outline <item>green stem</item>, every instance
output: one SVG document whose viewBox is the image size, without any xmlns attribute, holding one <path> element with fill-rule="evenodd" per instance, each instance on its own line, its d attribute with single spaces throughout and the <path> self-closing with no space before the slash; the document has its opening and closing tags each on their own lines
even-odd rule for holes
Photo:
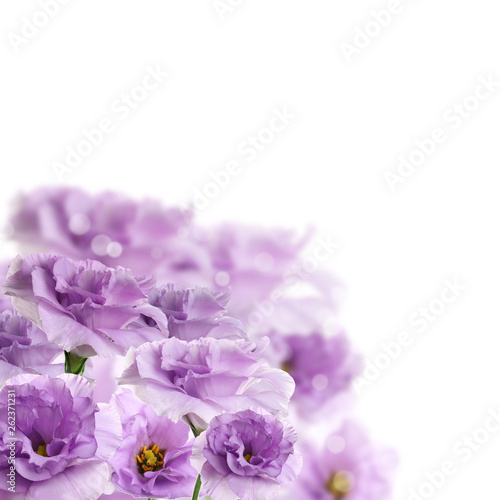
<svg viewBox="0 0 500 500">
<path fill-rule="evenodd" d="M 65 353 L 65 373 L 70 373 L 78 375 L 82 375 L 84 373 L 85 369 L 86 362 L 88 358 L 76 355 L 71 352 L 64 351 Z"/>
<path fill-rule="evenodd" d="M 192 500 L 198 500 L 199 495 L 202 483 L 201 481 L 201 477 L 202 476 L 198 475 L 193 493 Z"/>
<path fill-rule="evenodd" d="M 202 431 L 199 431 L 194 425 L 189 418 L 190 417 L 185 416 L 185 419 L 189 426 L 195 438 L 199 436 L 200 435 Z"/>
<path fill-rule="evenodd" d="M 192 500 L 198 500 L 199 495 L 202 483 L 200 474 L 198 474 L 193 493 L 192 498 Z M 187 419 L 188 423 L 190 427 L 195 438 L 199 436 L 201 434 L 200 433 L 188 418 Z"/>
</svg>

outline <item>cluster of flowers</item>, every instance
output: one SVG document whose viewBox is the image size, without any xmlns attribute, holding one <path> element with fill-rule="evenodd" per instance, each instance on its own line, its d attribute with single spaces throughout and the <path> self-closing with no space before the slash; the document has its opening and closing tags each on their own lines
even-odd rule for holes
<svg viewBox="0 0 500 500">
<path fill-rule="evenodd" d="M 329 276 L 319 272 L 290 281 L 308 238 L 297 239 L 293 232 L 226 225 L 208 230 L 195 225 L 189 212 L 164 208 L 158 202 L 136 202 L 111 192 L 95 197 L 73 189 L 43 189 L 20 199 L 11 223 L 12 233 L 24 253 L 2 269 L 3 285 L 0 300 L 0 462 L 2 498 L 86 500 L 139 497 L 172 499 L 208 495 L 214 500 L 267 500 L 275 497 L 306 500 L 382 500 L 389 497 L 393 462 L 393 453 L 372 444 L 359 426 L 345 417 L 352 398 L 351 384 L 361 365 L 342 330 L 325 335 L 325 313 L 335 311 L 334 292 L 339 285 Z M 316 429 L 326 424 L 329 436 L 318 446 Z"/>
</svg>

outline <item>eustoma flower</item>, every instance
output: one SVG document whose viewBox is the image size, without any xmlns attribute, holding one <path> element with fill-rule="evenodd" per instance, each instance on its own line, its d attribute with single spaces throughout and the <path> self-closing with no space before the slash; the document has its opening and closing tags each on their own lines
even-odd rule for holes
<svg viewBox="0 0 500 500">
<path fill-rule="evenodd" d="M 63 365 L 51 364 L 58 355 L 62 354 L 62 349 L 56 345 L 48 342 L 45 333 L 30 321 L 23 317 L 13 310 L 7 310 L 0 313 L 0 385 L 13 376 L 25 373 L 40 373 L 56 375 L 63 372 Z"/>
<path fill-rule="evenodd" d="M 203 287 L 185 288 L 179 285 L 167 284 L 152 289 L 148 296 L 149 303 L 159 309 L 166 316 L 163 326 L 160 322 L 159 327 L 167 331 L 169 336 L 178 338 L 182 340 L 189 341 L 208 336 L 218 338 L 228 338 L 235 339 L 247 337 L 239 320 L 227 315 L 226 306 L 230 297 L 229 292 L 213 291 Z M 149 317 L 147 324 L 154 327 L 158 321 Z"/>
<path fill-rule="evenodd" d="M 12 263 L 4 287 L 4 292 L 12 297 L 14 307 L 22 314 L 44 330 L 49 341 L 55 343 L 78 356 L 87 357 L 95 355 L 106 356 L 125 353 L 130 346 L 139 345 L 145 341 L 158 339 L 166 337 L 156 328 L 129 328 L 140 316 L 143 312 L 154 315 L 154 308 L 147 303 L 146 295 L 155 283 L 151 280 L 135 278 L 130 271 L 119 267 L 115 269 L 107 267 L 96 261 L 73 261 L 67 258 L 42 254 L 35 254 L 23 259 L 17 257 Z"/>
<path fill-rule="evenodd" d="M 303 435 L 311 434 L 320 417 L 327 416 L 330 428 L 337 428 L 353 398 L 350 384 L 360 369 L 360 361 L 340 328 L 336 315 L 340 284 L 318 265 L 333 254 L 334 242 L 318 239 L 308 255 L 301 254 L 311 236 L 310 230 L 301 238 L 293 231 L 226 224 L 207 229 L 192 223 L 190 210 L 167 209 L 154 199 L 140 202 L 113 192 L 91 195 L 74 188 L 42 188 L 23 198 L 11 222 L 12 236 L 26 250 L 56 252 L 65 256 L 37 254 L 13 260 L 7 276 L 0 271 L 0 282 L 6 295 L 0 295 L 0 385 L 8 383 L 1 395 L 0 473 L 9 471 L 8 456 L 16 457 L 16 492 L 11 498 L 87 500 L 118 497 L 176 498 L 208 493 L 215 500 L 269 500 L 282 492 L 287 500 L 385 500 L 389 494 L 394 455 L 374 446 L 355 424 L 348 422 L 325 441 L 324 450 L 304 446 L 304 467 L 297 481 L 302 456 L 295 450 L 296 433 L 280 419 L 287 414 L 289 404 Z M 96 378 L 98 385 L 95 394 L 83 377 L 61 376 L 54 357 L 65 350 L 66 371 Z M 7 403 L 11 394 L 16 394 L 16 441 L 10 442 Z M 118 382 L 134 389 L 116 389 L 114 374 L 126 353 L 127 366 Z M 156 273 L 162 284 L 136 275 Z M 107 358 L 97 360 L 84 370 L 88 356 Z M 96 405 L 93 401 L 110 401 L 111 405 Z M 189 426 L 198 438 L 189 438 Z M 0 488 L 7 493 L 5 481 Z"/>
<path fill-rule="evenodd" d="M 283 284 L 284 277 L 296 262 L 299 254 L 309 238 L 309 234 L 298 238 L 294 231 L 276 229 L 265 231 L 258 227 L 244 226 L 240 224 L 225 224 L 208 231 L 202 244 L 210 258 L 213 286 L 221 287 L 230 286 L 232 291 L 232 298 L 229 311 L 243 318 L 255 308 L 255 302 L 268 298 L 276 287 Z"/>
<path fill-rule="evenodd" d="M 185 416 L 194 427 L 203 429 L 211 419 L 224 411 L 234 411 L 256 407 L 261 407 L 274 414 L 284 415 L 294 388 L 293 379 L 282 370 L 272 368 L 260 360 L 267 343 L 263 341 L 258 348 L 255 343 L 244 340 L 233 341 L 225 339 L 204 338 L 187 343 L 176 338 L 170 338 L 162 341 L 144 344 L 131 353 L 132 358 L 130 366 L 124 371 L 119 383 L 132 386 L 139 397 L 151 404 L 159 415 L 165 415 L 176 421 Z"/>
<path fill-rule="evenodd" d="M 22 375 L 12 378 L 0 393 L 0 436 L 0 472 L 5 479 L 12 465 L 15 469 L 15 493 L 8 497 L 39 500 L 54 499 L 77 500 L 94 500 L 107 490 L 110 483 L 110 470 L 106 461 L 115 451 L 121 440 L 121 428 L 118 414 L 108 405 L 97 405 L 93 402 L 91 385 L 82 377 L 71 374 L 64 374 L 55 379 L 44 375 Z M 6 491 L 9 485 L 4 479 L 0 484 L 0 489 Z"/>
<path fill-rule="evenodd" d="M 341 333 L 328 337 L 315 332 L 306 335 L 300 334 L 282 335 L 272 331 L 269 335 L 272 349 L 268 350 L 268 356 L 274 366 L 280 366 L 290 374 L 295 382 L 296 386 L 292 401 L 301 415 L 307 418 L 322 414 L 346 403 L 350 396 L 348 392 L 354 378 L 360 369 L 361 363 L 361 358 L 353 352 L 346 336 Z"/>
<path fill-rule="evenodd" d="M 175 423 L 166 417 L 159 417 L 151 407 L 138 400 L 131 391 L 122 389 L 113 396 L 111 403 L 120 415 L 123 429 L 123 441 L 109 463 L 113 469 L 112 481 L 121 491 L 138 496 L 170 498 L 176 498 L 190 496 L 195 484 L 196 472 L 190 464 L 192 441 L 189 437 L 190 429 L 186 423 L 181 422 Z"/>
<path fill-rule="evenodd" d="M 296 482 L 285 489 L 283 497 L 289 500 L 315 499 L 320 500 L 386 500 L 390 497 L 392 476 L 396 462 L 396 458 L 391 450 L 379 448 L 370 442 L 362 430 L 355 424 L 347 421 L 339 431 L 329 436 L 322 452 L 311 446 L 302 449 L 304 460 L 304 466 Z"/>
<path fill-rule="evenodd" d="M 187 255 L 195 251 L 186 241 L 176 236 L 190 224 L 190 214 L 178 208 L 164 208 L 158 201 L 150 200 L 136 201 L 126 196 L 111 192 L 92 195 L 75 188 L 41 188 L 19 199 L 18 209 L 12 218 L 13 238 L 37 250 L 59 253 L 74 259 L 96 259 L 108 266 L 120 265 L 133 269 L 135 273 L 152 274 L 161 262 L 175 273 L 176 268 L 184 269 L 192 264 Z"/>
<path fill-rule="evenodd" d="M 261 411 L 246 410 L 234 414 L 226 413 L 214 418 L 205 432 L 198 437 L 193 448 L 193 464 L 200 473 L 204 491 L 217 500 L 268 500 L 273 498 L 279 493 L 280 485 L 295 480 L 300 470 L 302 462 L 301 455 L 293 450 L 296 437 L 295 431 L 289 426 L 279 421 L 276 417 Z"/>
</svg>

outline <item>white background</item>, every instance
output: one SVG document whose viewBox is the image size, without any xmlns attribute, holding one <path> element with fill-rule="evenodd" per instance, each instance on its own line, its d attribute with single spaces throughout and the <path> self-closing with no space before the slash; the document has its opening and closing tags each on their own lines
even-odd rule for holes
<svg viewBox="0 0 500 500">
<path fill-rule="evenodd" d="M 313 222 L 321 234 L 333 236 L 341 245 L 328 265 L 348 285 L 342 320 L 357 346 L 369 361 L 382 351 L 380 345 L 407 330 L 417 339 L 359 396 L 358 413 L 376 439 L 397 448 L 401 461 L 394 498 L 402 500 L 445 460 L 457 462 L 459 470 L 433 497 L 445 500 L 497 497 L 500 436 L 493 434 L 465 465 L 453 451 L 453 444 L 482 425 L 490 409 L 500 407 L 500 379 L 498 314 L 499 284 L 498 192 L 500 87 L 456 129 L 444 120 L 446 110 L 473 94 L 481 76 L 500 81 L 498 6 L 491 0 L 401 0 L 401 11 L 348 63 L 339 44 L 353 42 L 357 27 L 363 29 L 375 11 L 387 8 L 388 2 L 359 0 L 244 0 L 221 20 L 210 1 L 112 0 L 72 0 L 16 52 L 12 33 L 20 36 L 24 17 L 31 19 L 41 9 L 36 1 L 4 0 L 0 7 L 0 79 L 2 199 L 0 217 L 6 218 L 9 200 L 18 190 L 59 183 L 51 164 L 64 160 L 67 145 L 75 147 L 84 131 L 96 127 L 101 119 L 109 116 L 117 127 L 78 167 L 63 177 L 62 184 L 80 186 L 92 191 L 112 188 L 140 198 L 145 195 L 160 197 L 168 204 L 187 203 L 209 181 L 208 172 L 222 170 L 229 160 L 238 160 L 243 169 L 201 214 L 200 221 L 236 220 L 301 228 Z M 448 139 L 392 193 L 383 172 L 397 170 L 399 155 L 410 155 L 416 139 L 428 138 L 437 126 L 445 129 Z M 423 334 L 415 334 L 408 317 L 439 296 L 446 278 L 456 278 L 468 288 Z M 297 117 L 252 163 L 236 151 L 241 142 L 267 125 L 275 108 L 286 108 Z M 110 106 L 144 79 L 147 66 L 158 66 L 171 73 L 124 121 Z"/>
</svg>

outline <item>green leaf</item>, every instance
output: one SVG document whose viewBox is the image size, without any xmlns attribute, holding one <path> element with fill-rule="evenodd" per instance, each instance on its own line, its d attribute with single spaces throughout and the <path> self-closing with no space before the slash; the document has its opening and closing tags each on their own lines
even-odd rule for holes
<svg viewBox="0 0 500 500">
<path fill-rule="evenodd" d="M 70 373 L 78 375 L 82 375 L 84 373 L 85 369 L 86 362 L 88 358 L 86 357 L 81 357 L 71 352 L 64 351 L 65 353 L 65 373 Z"/>
</svg>

